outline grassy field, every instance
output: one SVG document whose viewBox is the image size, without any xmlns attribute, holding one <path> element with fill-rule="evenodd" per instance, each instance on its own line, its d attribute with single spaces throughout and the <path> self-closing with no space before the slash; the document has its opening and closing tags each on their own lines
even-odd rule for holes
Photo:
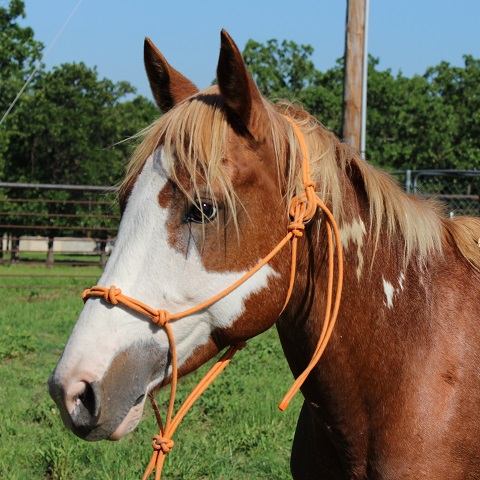
<svg viewBox="0 0 480 480">
<path fill-rule="evenodd" d="M 148 408 L 138 430 L 118 442 L 87 443 L 77 438 L 64 428 L 55 405 L 47 393 L 46 382 L 60 355 L 82 305 L 80 296 L 83 289 L 93 284 L 102 271 L 96 267 L 76 267 L 59 266 L 47 272 L 45 267 L 0 266 L 0 275 L 16 272 L 27 276 L 18 278 L 2 277 L 2 285 L 28 284 L 29 288 L 0 288 L 0 478 L 9 480 L 42 479 L 140 479 L 151 454 L 151 437 L 158 432 L 153 413 Z M 289 458 L 296 420 L 302 402 L 299 394 L 285 412 L 279 412 L 277 405 L 293 380 L 280 347 L 276 332 L 272 330 L 248 342 L 247 348 L 238 353 L 228 368 L 203 395 L 181 424 L 175 435 L 175 448 L 167 457 L 163 475 L 164 479 L 290 479 Z M 183 401 L 205 370 L 208 366 L 180 381 L 178 398 Z M 166 406 L 168 391 L 163 391 L 157 397 L 160 407 Z M 39 276 L 45 273 L 66 276 L 47 278 Z M 57 285 L 56 289 L 44 288 Z"/>
</svg>

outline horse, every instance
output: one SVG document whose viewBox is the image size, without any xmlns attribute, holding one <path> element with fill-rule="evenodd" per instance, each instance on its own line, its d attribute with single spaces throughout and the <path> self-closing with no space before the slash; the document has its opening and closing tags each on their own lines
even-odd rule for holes
<svg viewBox="0 0 480 480">
<path fill-rule="evenodd" d="M 339 230 L 334 244 L 342 248 L 345 275 L 337 322 L 321 360 L 315 365 L 300 388 L 304 399 L 292 446 L 291 473 L 294 479 L 480 479 L 480 328 L 480 219 L 462 217 L 446 219 L 435 202 L 408 195 L 385 173 L 373 167 L 301 107 L 283 102 L 272 103 L 263 98 L 249 73 L 239 49 L 227 32 L 222 31 L 216 84 L 202 91 L 168 63 L 149 39 L 145 39 L 144 60 L 153 96 L 163 115 L 147 129 L 130 162 L 119 195 L 122 214 L 116 246 L 99 281 L 114 297 L 119 292 L 170 312 L 188 311 L 244 277 L 285 235 L 289 222 L 290 200 L 304 192 L 299 140 L 293 125 L 300 131 L 308 150 L 311 186 L 331 211 Z M 138 426 L 148 394 L 172 381 L 172 357 L 164 323 L 157 325 L 107 296 L 87 300 L 48 385 L 67 427 L 84 440 L 120 439 Z M 188 374 L 218 354 L 224 348 L 252 338 L 275 324 L 283 350 L 294 377 L 298 377 L 310 362 L 322 331 L 328 291 L 328 232 L 325 212 L 316 210 L 299 233 L 295 282 L 288 293 L 292 247 L 283 248 L 234 291 L 169 325 L 176 344 L 179 376 Z"/>
</svg>

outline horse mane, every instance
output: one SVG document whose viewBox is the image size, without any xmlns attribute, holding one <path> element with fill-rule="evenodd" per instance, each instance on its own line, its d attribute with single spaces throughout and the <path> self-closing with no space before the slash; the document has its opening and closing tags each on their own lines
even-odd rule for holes
<svg viewBox="0 0 480 480">
<path fill-rule="evenodd" d="M 471 218 L 450 220 L 443 218 L 438 203 L 406 194 L 398 184 L 387 174 L 371 166 L 353 149 L 339 140 L 314 117 L 304 110 L 289 103 L 281 102 L 275 105 L 264 99 L 264 104 L 271 123 L 271 131 L 277 163 L 278 178 L 288 206 L 288 200 L 303 190 L 300 172 L 300 154 L 297 139 L 284 116 L 289 116 L 295 120 L 305 136 L 309 150 L 311 175 L 319 195 L 332 208 L 332 212 L 340 227 L 353 221 L 349 216 L 349 206 L 345 204 L 344 186 L 345 180 L 354 174 L 360 182 L 369 206 L 369 225 L 375 247 L 379 244 L 381 235 L 385 234 L 388 243 L 402 239 L 405 263 L 415 256 L 424 263 L 433 252 L 442 252 L 444 243 L 448 238 L 453 240 L 461 253 L 473 267 L 480 271 L 480 249 L 477 243 L 480 238 L 480 220 Z M 228 118 L 225 104 L 215 85 L 182 102 L 140 133 L 145 137 L 135 151 L 127 168 L 127 175 L 119 190 L 126 189 L 141 170 L 146 160 L 162 144 L 170 163 L 167 167 L 173 179 L 178 185 L 178 171 L 186 172 L 191 179 L 194 196 L 191 201 L 200 198 L 199 178 L 215 200 L 214 190 L 220 190 L 234 218 L 239 207 L 233 186 L 229 179 L 226 147 L 228 126 Z"/>
<path fill-rule="evenodd" d="M 480 272 L 480 219 L 477 217 L 456 217 L 452 219 L 442 219 L 445 234 L 447 241 L 450 240 L 458 249 L 461 254 L 476 271 Z"/>
</svg>

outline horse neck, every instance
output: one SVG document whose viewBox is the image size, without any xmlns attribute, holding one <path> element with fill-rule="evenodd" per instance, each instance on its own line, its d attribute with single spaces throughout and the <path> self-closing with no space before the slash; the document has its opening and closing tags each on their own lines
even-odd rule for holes
<svg viewBox="0 0 480 480">
<path fill-rule="evenodd" d="M 403 255 L 390 255 L 384 251 L 375 252 L 374 242 L 368 241 L 371 226 L 369 205 L 362 184 L 355 175 L 343 174 L 340 184 L 344 205 L 339 227 L 344 253 L 344 283 L 340 313 L 331 339 L 323 356 L 302 389 L 307 400 L 314 404 L 327 404 L 326 396 L 336 405 L 335 397 L 354 396 L 362 380 L 362 374 L 356 367 L 369 361 L 369 354 L 363 347 L 369 343 L 365 340 L 373 329 L 373 311 L 379 304 L 384 308 L 383 287 L 380 291 L 377 285 L 382 285 L 382 274 L 389 278 L 385 270 L 394 271 L 403 263 Z M 286 357 L 295 376 L 301 373 L 313 355 L 323 325 L 328 277 L 325 222 L 320 219 L 318 225 L 311 225 L 300 245 L 296 283 L 291 301 L 276 325 Z M 384 248 L 387 238 L 380 232 L 379 242 Z M 379 292 L 379 297 L 373 298 L 373 291 Z M 345 381 L 339 381 L 343 375 Z"/>
</svg>

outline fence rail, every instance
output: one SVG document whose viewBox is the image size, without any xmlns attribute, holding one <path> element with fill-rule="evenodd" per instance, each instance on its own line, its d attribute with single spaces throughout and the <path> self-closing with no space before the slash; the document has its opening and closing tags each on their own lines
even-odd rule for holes
<svg viewBox="0 0 480 480">
<path fill-rule="evenodd" d="M 83 266 L 99 265 L 103 267 L 115 241 L 120 216 L 116 199 L 116 188 L 107 186 L 34 184 L 3 182 L 0 186 L 0 260 L 4 265 L 21 264 L 32 266 L 43 264 L 50 268 L 56 265 Z"/>
</svg>

